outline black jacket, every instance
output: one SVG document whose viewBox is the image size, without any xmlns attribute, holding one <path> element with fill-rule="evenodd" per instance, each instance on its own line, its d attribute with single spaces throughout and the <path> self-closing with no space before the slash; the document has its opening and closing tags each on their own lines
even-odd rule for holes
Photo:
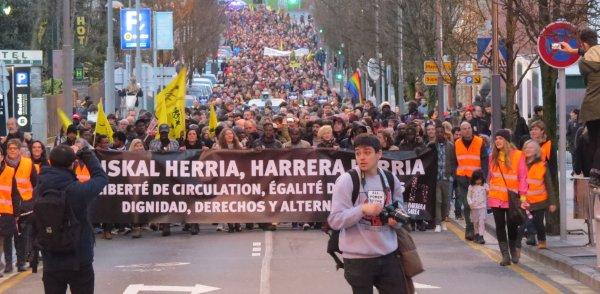
<svg viewBox="0 0 600 294">
<path fill-rule="evenodd" d="M 38 184 L 34 190 L 34 195 L 40 195 L 47 189 L 64 189 L 66 186 L 71 185 L 67 191 L 67 200 L 72 208 L 75 215 L 78 220 L 82 225 L 82 231 L 81 238 L 78 250 L 79 256 L 77 260 L 77 254 L 55 254 L 48 252 L 43 252 L 44 271 L 72 270 L 77 261 L 81 267 L 88 265 L 93 262 L 93 256 L 94 236 L 89 217 L 90 206 L 108 182 L 108 176 L 101 167 L 99 161 L 95 155 L 89 151 L 85 151 L 80 153 L 80 158 L 89 169 L 91 176 L 90 180 L 84 183 L 78 182 L 75 174 L 71 169 L 58 167 L 46 166 L 42 167 L 38 180 Z"/>
</svg>

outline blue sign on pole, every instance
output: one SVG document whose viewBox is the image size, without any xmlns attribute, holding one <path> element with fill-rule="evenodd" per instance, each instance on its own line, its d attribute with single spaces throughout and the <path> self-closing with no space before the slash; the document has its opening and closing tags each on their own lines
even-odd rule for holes
<svg viewBox="0 0 600 294">
<path fill-rule="evenodd" d="M 173 12 L 156 12 L 154 21 L 155 29 L 155 42 L 156 50 L 174 50 L 173 33 Z"/>
<path fill-rule="evenodd" d="M 492 38 L 489 37 L 477 38 L 477 56 L 478 66 L 483 68 L 487 67 L 491 67 L 492 61 L 492 49 L 493 43 L 491 42 Z M 505 67 L 506 65 L 506 61 L 508 58 L 508 54 L 506 46 L 504 40 L 500 40 L 499 44 L 500 66 Z"/>
<path fill-rule="evenodd" d="M 139 38 L 140 48 L 145 49 L 151 48 L 151 10 L 148 8 L 141 8 L 139 17 L 135 9 L 121 9 L 120 14 L 120 24 L 121 22 L 120 30 L 121 48 L 122 50 L 135 49 L 138 41 L 138 25 L 140 34 Z"/>
</svg>

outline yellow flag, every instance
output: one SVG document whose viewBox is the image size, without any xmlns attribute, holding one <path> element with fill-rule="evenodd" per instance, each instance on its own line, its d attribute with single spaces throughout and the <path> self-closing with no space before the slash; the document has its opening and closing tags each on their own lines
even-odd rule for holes
<svg viewBox="0 0 600 294">
<path fill-rule="evenodd" d="M 155 98 L 156 111 L 155 113 L 158 120 L 158 124 L 168 124 L 170 128 L 169 138 L 182 138 L 185 134 L 185 103 L 186 85 L 187 69 L 183 68 L 178 74 Z"/>
<path fill-rule="evenodd" d="M 68 127 L 72 124 L 71 120 L 69 118 L 63 110 L 59 108 L 57 111 L 59 118 L 63 127 L 63 131 L 66 132 Z"/>
<path fill-rule="evenodd" d="M 212 137 L 213 135 L 214 137 L 218 122 L 217 121 L 217 115 L 214 107 L 214 103 L 212 103 L 210 104 L 209 123 L 209 131 Z"/>
<path fill-rule="evenodd" d="M 113 142 L 113 130 L 103 109 L 103 105 L 101 99 L 98 105 L 98 110 L 97 119 L 95 127 L 95 134 L 97 134 L 106 135 L 111 143 Z"/>
</svg>

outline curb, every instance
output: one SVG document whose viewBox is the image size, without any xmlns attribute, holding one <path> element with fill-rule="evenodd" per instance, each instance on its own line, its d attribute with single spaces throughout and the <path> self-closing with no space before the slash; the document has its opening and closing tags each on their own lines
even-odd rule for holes
<svg viewBox="0 0 600 294">
<path fill-rule="evenodd" d="M 600 291 L 600 272 L 593 267 L 575 260 L 566 256 L 555 253 L 549 250 L 539 250 L 534 247 L 523 246 L 521 250 L 530 257 L 535 260 L 542 263 L 553 267 L 567 274 L 572 278 L 597 291 Z M 485 226 L 488 233 L 494 236 L 497 234 L 495 228 L 490 224 L 486 223 Z M 453 222 L 461 227 L 462 227 L 459 223 Z"/>
</svg>

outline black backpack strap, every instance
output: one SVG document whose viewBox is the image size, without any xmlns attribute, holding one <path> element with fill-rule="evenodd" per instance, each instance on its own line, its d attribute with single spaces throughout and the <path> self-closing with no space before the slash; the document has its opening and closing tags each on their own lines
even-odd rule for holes
<svg viewBox="0 0 600 294">
<path fill-rule="evenodd" d="M 360 181 L 358 173 L 356 170 L 357 169 L 350 169 L 348 172 L 350 175 L 352 179 L 353 184 L 352 197 L 352 204 L 353 206 L 358 198 L 358 197 L 360 189 Z"/>
<path fill-rule="evenodd" d="M 384 170 L 385 175 L 388 181 L 390 187 L 389 187 L 392 194 L 393 195 L 395 188 L 395 177 L 393 173 L 387 170 Z"/>
</svg>

